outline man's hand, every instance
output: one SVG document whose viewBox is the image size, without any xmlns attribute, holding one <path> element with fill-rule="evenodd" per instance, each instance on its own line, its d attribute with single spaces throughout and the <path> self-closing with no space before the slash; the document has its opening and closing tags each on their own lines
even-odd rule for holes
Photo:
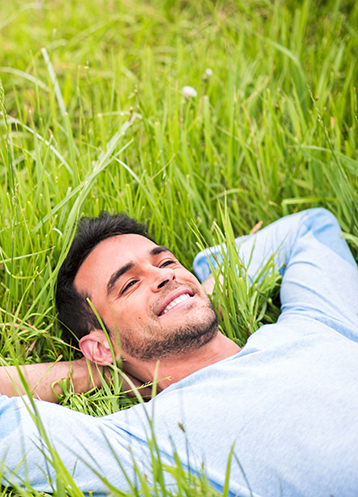
<svg viewBox="0 0 358 497">
<path fill-rule="evenodd" d="M 212 295 L 214 290 L 215 284 L 215 279 L 212 273 L 210 275 L 204 282 L 203 280 L 202 286 L 208 296 Z"/>
<path fill-rule="evenodd" d="M 209 274 L 211 275 L 204 281 L 203 281 L 202 285 L 206 293 L 209 297 L 213 295 L 215 284 L 215 278 L 213 274 Z M 222 316 L 222 309 L 220 303 L 218 307 L 218 312 L 220 316 L 221 318 Z M 219 278 L 220 283 L 224 282 L 223 281 L 223 277 L 222 273 L 220 273 Z"/>
<path fill-rule="evenodd" d="M 153 392 L 154 388 L 153 383 L 149 382 L 144 383 L 130 374 L 125 372 L 124 373 L 122 390 L 127 393 L 129 397 L 133 397 L 133 398 L 137 397 L 138 392 L 144 400 L 148 400 L 153 397 Z M 162 390 L 157 383 L 155 390 L 157 394 Z"/>
</svg>

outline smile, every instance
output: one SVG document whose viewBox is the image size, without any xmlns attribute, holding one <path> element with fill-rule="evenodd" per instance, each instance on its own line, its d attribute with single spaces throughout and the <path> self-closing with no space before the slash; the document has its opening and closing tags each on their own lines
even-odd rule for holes
<svg viewBox="0 0 358 497">
<path fill-rule="evenodd" d="M 167 306 L 161 311 L 160 315 L 163 315 L 167 313 L 175 307 L 181 303 L 192 297 L 192 295 L 188 293 L 183 293 L 169 302 Z"/>
</svg>

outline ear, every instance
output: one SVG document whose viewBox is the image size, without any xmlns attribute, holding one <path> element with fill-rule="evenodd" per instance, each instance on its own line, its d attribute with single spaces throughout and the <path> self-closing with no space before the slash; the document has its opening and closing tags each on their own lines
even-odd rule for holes
<svg viewBox="0 0 358 497">
<path fill-rule="evenodd" d="M 105 334 L 102 330 L 92 330 L 89 334 L 82 337 L 79 343 L 80 348 L 84 356 L 89 360 L 101 366 L 107 365 L 113 362 L 112 357 L 110 345 Z"/>
</svg>

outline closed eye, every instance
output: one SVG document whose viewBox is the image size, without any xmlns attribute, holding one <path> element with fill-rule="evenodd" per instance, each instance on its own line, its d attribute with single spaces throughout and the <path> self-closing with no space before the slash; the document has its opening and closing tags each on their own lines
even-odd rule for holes
<svg viewBox="0 0 358 497">
<path fill-rule="evenodd" d="M 130 288 L 135 284 L 136 284 L 138 280 L 133 280 L 126 284 L 125 286 L 121 292 L 120 294 L 122 295 Z M 164 268 L 177 262 L 176 260 L 167 260 L 165 261 L 159 265 L 159 268 Z"/>
<path fill-rule="evenodd" d="M 137 282 L 137 280 L 133 280 L 131 281 L 125 286 L 121 292 L 121 296 L 124 293 L 132 286 Z"/>
<path fill-rule="evenodd" d="M 173 264 L 176 262 L 173 260 L 168 260 L 164 262 L 159 266 L 161 268 L 166 267 L 171 264 Z"/>
</svg>

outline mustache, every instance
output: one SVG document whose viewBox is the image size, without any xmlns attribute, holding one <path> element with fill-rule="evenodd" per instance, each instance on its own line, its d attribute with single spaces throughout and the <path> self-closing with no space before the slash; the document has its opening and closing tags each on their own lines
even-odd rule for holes
<svg viewBox="0 0 358 497">
<path fill-rule="evenodd" d="M 158 316 L 163 306 L 163 304 L 169 295 L 176 291 L 180 289 L 188 289 L 193 297 L 194 296 L 199 294 L 198 288 L 194 285 L 188 282 L 184 283 L 171 282 L 167 283 L 163 289 L 163 291 L 158 298 L 157 302 L 153 305 L 152 310 L 156 316 Z"/>
</svg>

